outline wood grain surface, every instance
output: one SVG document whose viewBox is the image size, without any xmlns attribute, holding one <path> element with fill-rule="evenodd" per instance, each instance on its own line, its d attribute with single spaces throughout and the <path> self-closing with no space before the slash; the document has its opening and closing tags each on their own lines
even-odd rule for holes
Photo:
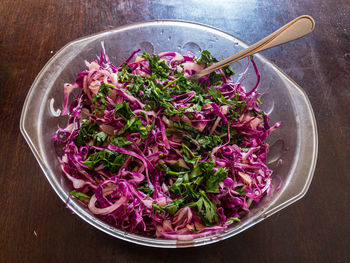
<svg viewBox="0 0 350 263">
<path fill-rule="evenodd" d="M 165 0 L 161 1 L 53 0 L 0 0 L 0 7 L 0 226 L 0 262 L 202 262 L 350 262 L 350 160 L 350 0 L 316 0 L 300 1 L 296 0 L 186 1 Z M 133 22 L 155 19 L 178 19 L 194 21 L 214 26 L 234 35 L 249 43 L 256 41 L 292 19 L 302 14 L 311 14 L 316 20 L 316 30 L 309 36 L 284 46 L 265 51 L 264 55 L 280 67 L 305 89 L 313 106 L 317 121 L 319 136 L 319 150 L 317 166 L 312 184 L 306 196 L 294 204 L 235 237 L 206 247 L 175 250 L 148 248 L 121 241 L 97 230 L 69 212 L 48 183 L 19 130 L 19 121 L 23 103 L 32 82 L 46 62 L 66 43 L 80 37 Z"/>
</svg>

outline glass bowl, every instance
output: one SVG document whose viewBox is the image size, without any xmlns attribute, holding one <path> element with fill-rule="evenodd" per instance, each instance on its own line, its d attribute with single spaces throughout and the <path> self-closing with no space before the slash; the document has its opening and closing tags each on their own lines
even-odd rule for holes
<svg viewBox="0 0 350 263">
<path fill-rule="evenodd" d="M 20 123 L 21 131 L 52 187 L 61 199 L 72 210 L 85 221 L 108 234 L 127 241 L 147 246 L 174 248 L 207 245 L 234 236 L 303 197 L 307 191 L 312 179 L 317 157 L 317 134 L 315 118 L 309 101 L 304 91 L 277 67 L 261 55 L 255 55 L 255 59 L 262 76 L 258 91 L 262 94 L 263 110 L 271 115 L 271 124 L 282 120 L 282 126 L 272 133 L 268 139 L 271 146 L 268 162 L 270 168 L 274 170 L 271 195 L 263 197 L 261 202 L 253 207 L 249 214 L 244 217 L 240 223 L 236 224 L 221 232 L 189 241 L 181 241 L 150 238 L 124 232 L 103 222 L 90 213 L 84 204 L 78 200 L 69 198 L 70 186 L 62 176 L 52 138 L 58 126 L 65 127 L 68 118 L 59 115 L 63 105 L 63 83 L 68 82 L 74 82 L 77 73 L 85 68 L 84 60 L 92 61 L 101 50 L 101 40 L 105 43 L 106 50 L 112 62 L 118 64 L 125 60 L 137 48 L 150 53 L 158 53 L 162 51 L 175 51 L 184 54 L 189 51 L 199 56 L 200 51 L 206 49 L 218 58 L 227 57 L 246 47 L 246 43 L 220 30 L 207 26 L 190 22 L 167 20 L 159 20 L 123 26 L 112 30 L 81 38 L 69 43 L 53 56 L 37 76 L 26 98 L 23 108 Z M 253 87 L 256 80 L 252 67 L 248 71 L 249 76 L 244 82 L 245 87 Z M 238 73 L 243 72 L 247 64 L 247 59 L 232 64 L 233 69 Z M 236 73 L 236 79 L 241 76 Z"/>
</svg>

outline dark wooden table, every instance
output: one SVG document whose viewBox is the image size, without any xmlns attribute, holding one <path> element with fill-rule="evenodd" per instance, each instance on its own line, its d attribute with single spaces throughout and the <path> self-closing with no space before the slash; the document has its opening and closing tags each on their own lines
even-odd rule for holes
<svg viewBox="0 0 350 263">
<path fill-rule="evenodd" d="M 350 2 L 346 0 L 318 0 L 300 1 L 296 0 L 184 1 L 168 0 L 158 1 L 50 0 L 0 0 L 0 197 L 0 262 L 209 262 L 350 262 L 350 187 L 350 42 Z M 233 238 L 206 247 L 176 250 L 159 249 L 143 247 L 118 240 L 99 231 L 69 212 L 51 188 L 19 130 L 19 120 L 23 103 L 32 82 L 45 63 L 66 43 L 79 37 L 137 21 L 168 18 L 190 20 L 211 25 L 233 34 L 250 43 L 259 39 L 290 20 L 302 14 L 310 14 L 315 18 L 317 26 L 312 35 L 292 43 L 264 52 L 265 56 L 272 60 L 304 88 L 310 99 L 316 116 L 319 135 L 319 150 L 317 166 L 312 184 L 306 196 L 293 205 Z"/>
</svg>

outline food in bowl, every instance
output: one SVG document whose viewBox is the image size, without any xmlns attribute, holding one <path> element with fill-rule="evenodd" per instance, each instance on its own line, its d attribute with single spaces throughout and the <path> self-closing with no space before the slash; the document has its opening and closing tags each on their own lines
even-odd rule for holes
<svg viewBox="0 0 350 263">
<path fill-rule="evenodd" d="M 127 60 L 118 66 L 113 65 L 103 49 L 97 60 L 86 62 L 87 70 L 80 72 L 74 84 L 64 84 L 65 99 L 62 115 L 70 114 L 67 127 L 59 128 L 53 139 L 63 152 L 59 159 L 64 176 L 71 182 L 73 189 L 71 195 L 86 203 L 89 210 L 100 219 L 117 228 L 140 235 L 170 239 L 187 240 L 215 233 L 240 220 L 248 212 L 252 202 L 259 202 L 270 190 L 272 170 L 267 167 L 266 160 L 269 146 L 266 142 L 267 136 L 282 123 L 277 123 L 270 127 L 268 115 L 261 110 L 258 89 L 260 74 L 252 57 L 247 64 L 253 64 L 257 77 L 257 83 L 248 92 L 243 85 L 245 76 L 233 82 L 234 71 L 227 66 L 195 81 L 188 80 L 190 76 L 218 61 L 207 50 L 203 51 L 199 57 L 171 52 L 136 55 L 140 50 L 134 51 Z M 68 106 L 68 98 L 74 89 L 79 93 Z"/>
</svg>

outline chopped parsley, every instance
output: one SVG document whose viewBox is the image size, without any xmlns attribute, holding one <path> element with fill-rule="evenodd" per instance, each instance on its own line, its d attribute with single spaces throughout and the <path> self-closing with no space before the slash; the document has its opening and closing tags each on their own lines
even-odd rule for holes
<svg viewBox="0 0 350 263">
<path fill-rule="evenodd" d="M 92 170 L 96 167 L 100 165 L 103 165 L 103 169 L 111 171 L 113 173 L 117 172 L 120 168 L 125 162 L 128 157 L 128 155 L 120 154 L 120 153 L 104 149 L 103 150 L 90 154 L 86 160 L 82 162 L 87 167 Z"/>
<path fill-rule="evenodd" d="M 71 195 L 77 198 L 90 198 L 89 196 L 83 193 L 79 192 L 78 192 L 75 190 L 74 190 L 70 192 L 70 196 Z"/>
</svg>

